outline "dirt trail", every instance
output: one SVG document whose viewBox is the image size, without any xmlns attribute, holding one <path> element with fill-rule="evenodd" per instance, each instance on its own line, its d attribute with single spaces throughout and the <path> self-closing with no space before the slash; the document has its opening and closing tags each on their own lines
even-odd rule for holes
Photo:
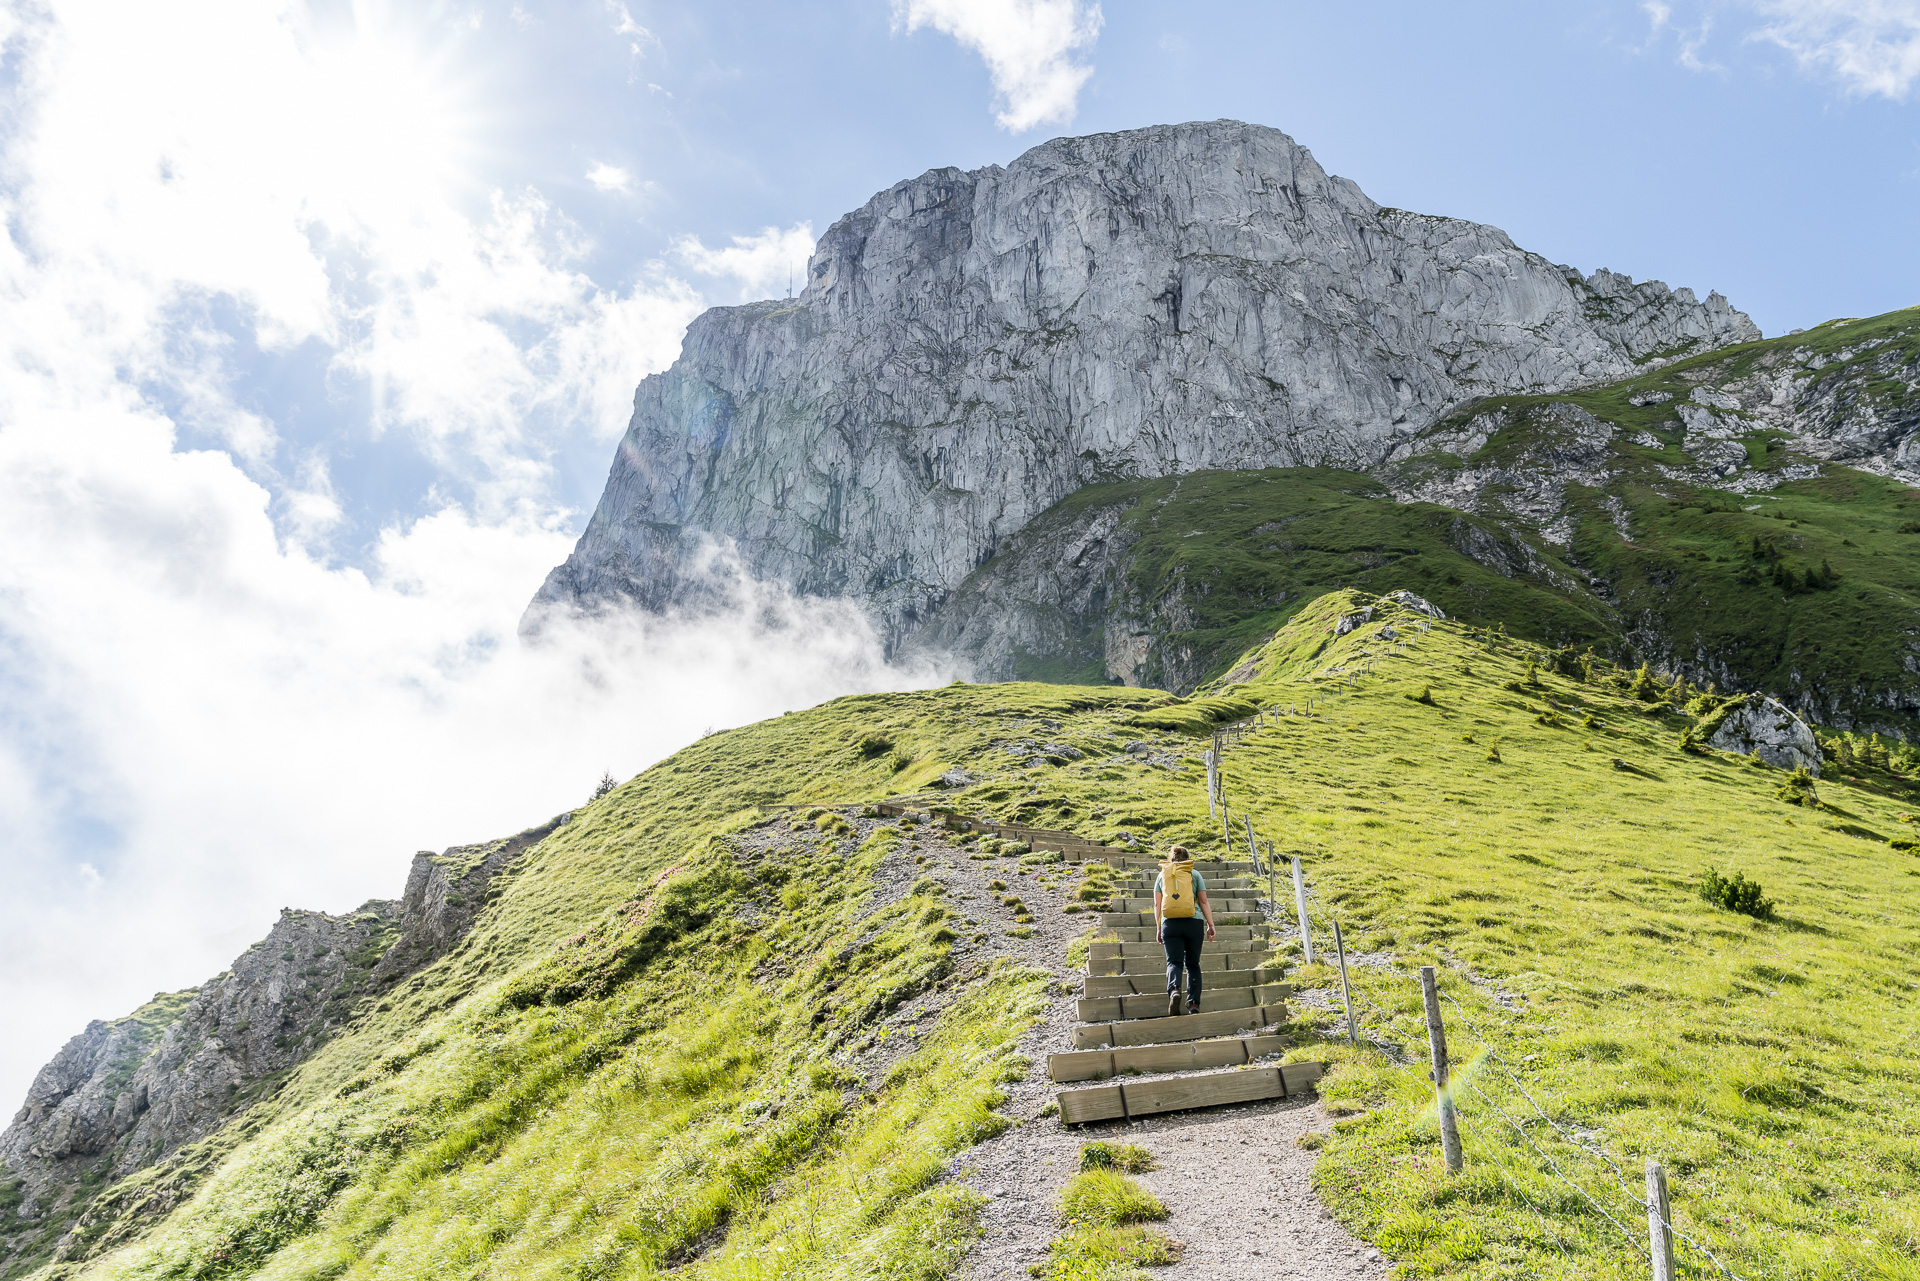
<svg viewBox="0 0 1920 1281">
<path fill-rule="evenodd" d="M 1380 1254 L 1339 1227 L 1310 1188 L 1314 1154 L 1297 1146 L 1300 1136 L 1331 1124 L 1316 1099 L 1291 1099 L 1072 1128 L 1041 1114 L 1057 1088 L 1046 1078 L 1045 1055 L 1067 1047 L 1081 972 L 1066 962 L 1066 946 L 1090 926 L 1085 916 L 1063 914 L 1063 893 L 1041 888 L 1039 870 L 1020 875 L 1014 859 L 974 860 L 968 849 L 923 826 L 913 828 L 909 854 L 924 855 L 951 888 L 954 905 L 991 935 L 965 950 L 977 957 L 1013 955 L 1055 976 L 1054 996 L 1041 1020 L 1023 1039 L 1022 1050 L 1035 1064 L 1025 1080 L 1013 1084 L 1003 1110 L 1020 1124 L 956 1157 L 950 1176 L 988 1196 L 984 1236 L 964 1262 L 960 1275 L 972 1281 L 1021 1281 L 1060 1230 L 1058 1203 L 1063 1184 L 1076 1171 L 1080 1146 L 1096 1139 L 1137 1143 L 1153 1153 L 1161 1168 L 1140 1177 L 1173 1211 L 1161 1228 L 1187 1246 L 1181 1262 L 1152 1273 L 1169 1281 L 1205 1277 L 1210 1281 L 1298 1278 L 1379 1281 L 1387 1275 Z M 1033 911 L 1032 937 L 1017 938 L 1011 911 L 998 902 L 989 882 L 999 878 Z"/>
</svg>

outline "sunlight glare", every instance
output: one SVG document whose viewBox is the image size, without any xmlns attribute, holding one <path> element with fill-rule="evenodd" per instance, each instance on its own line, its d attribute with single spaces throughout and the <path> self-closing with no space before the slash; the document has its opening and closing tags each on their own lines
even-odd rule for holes
<svg viewBox="0 0 1920 1281">
<path fill-rule="evenodd" d="M 308 189 L 329 206 L 312 211 L 328 222 L 388 228 L 418 219 L 471 177 L 476 121 L 453 74 L 449 44 L 430 45 L 423 32 L 408 30 L 374 5 L 357 5 L 352 30 L 314 40 L 308 51 L 309 84 L 300 125 L 306 159 L 312 165 Z"/>
</svg>

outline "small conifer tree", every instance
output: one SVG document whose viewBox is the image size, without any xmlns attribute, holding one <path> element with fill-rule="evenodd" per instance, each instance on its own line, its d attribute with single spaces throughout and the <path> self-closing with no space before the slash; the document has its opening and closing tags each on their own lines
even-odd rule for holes
<svg viewBox="0 0 1920 1281">
<path fill-rule="evenodd" d="M 1648 664 L 1643 662 L 1633 678 L 1629 691 L 1635 698 L 1643 702 L 1656 701 L 1659 697 L 1659 689 Z"/>
</svg>

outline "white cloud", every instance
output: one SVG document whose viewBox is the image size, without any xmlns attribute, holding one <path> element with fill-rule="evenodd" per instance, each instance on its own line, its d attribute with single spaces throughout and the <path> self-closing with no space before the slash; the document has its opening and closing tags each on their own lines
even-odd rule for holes
<svg viewBox="0 0 1920 1281">
<path fill-rule="evenodd" d="M 1898 101 L 1906 99 L 1920 75 L 1920 0 L 1763 0 L 1756 7 L 1772 21 L 1753 34 L 1790 52 L 1806 68 L 1829 75 L 1852 93 L 1879 96 Z"/>
<path fill-rule="evenodd" d="M 1648 40 L 1636 52 L 1645 53 L 1659 43 L 1663 35 L 1671 32 L 1677 45 L 1676 61 L 1686 69 L 1698 72 L 1725 72 L 1725 67 L 1702 58 L 1701 53 L 1712 31 L 1712 18 L 1704 15 L 1696 25 L 1686 26 L 1675 23 L 1673 7 L 1662 0 L 1645 0 L 1640 7 L 1649 20 Z"/>
<path fill-rule="evenodd" d="M 1077 108 L 1077 96 L 1093 69 L 1074 60 L 1072 54 L 1095 43 L 1104 21 L 1100 6 L 1080 0 L 892 0 L 895 25 L 911 32 L 928 25 L 979 54 L 987 65 L 998 100 L 997 123 L 1010 132 L 1022 132 L 1042 124 L 1062 124 L 1071 120 Z"/>
<path fill-rule="evenodd" d="M 89 1019 L 123 1014 L 158 987 L 181 987 L 215 974 L 287 904 L 337 910 L 398 890 L 411 850 L 500 835 L 578 802 L 604 768 L 628 775 L 710 724 L 742 721 L 841 692 L 913 679 L 882 668 L 873 635 L 846 608 L 750 587 L 727 617 L 564 629 L 550 646 L 523 651 L 513 633 L 522 606 L 571 541 L 548 463 L 557 439 L 618 436 L 638 377 L 670 363 L 699 297 L 666 276 L 611 290 L 586 275 L 583 233 L 538 191 L 492 191 L 474 175 L 484 94 L 458 71 L 458 54 L 364 2 L 349 33 L 315 29 L 296 5 L 214 0 L 182 7 L 51 0 L 40 18 L 0 17 L 11 78 L 1 90 L 0 307 L 0 826 L 8 832 L 0 910 L 0 978 L 10 1030 L 0 1054 L 0 1107 L 19 1097 L 31 1071 Z M 420 514 L 388 521 L 358 564 L 340 564 L 327 546 L 347 522 L 338 477 L 351 456 L 237 391 L 237 345 L 285 357 L 315 353 L 329 394 L 430 460 L 435 497 Z M 742 280 L 784 277 L 783 255 L 811 247 L 799 228 L 688 259 Z"/>
<path fill-rule="evenodd" d="M 649 29 L 635 22 L 627 5 L 616 0 L 608 0 L 607 10 L 617 18 L 614 29 L 616 34 L 632 36 L 639 41 L 649 41 L 655 39 Z"/>
<path fill-rule="evenodd" d="M 756 236 L 733 236 L 731 246 L 710 250 L 697 237 L 682 237 L 674 243 L 674 257 L 685 267 L 700 274 L 733 278 L 740 282 L 739 295 L 741 302 L 782 296 L 790 284 L 797 289 L 805 284 L 807 263 L 816 242 L 809 222 L 800 222 L 785 231 L 769 226 Z"/>
<path fill-rule="evenodd" d="M 587 181 L 598 190 L 603 192 L 630 191 L 634 184 L 634 176 L 625 169 L 602 162 L 597 164 L 586 173 Z"/>
</svg>

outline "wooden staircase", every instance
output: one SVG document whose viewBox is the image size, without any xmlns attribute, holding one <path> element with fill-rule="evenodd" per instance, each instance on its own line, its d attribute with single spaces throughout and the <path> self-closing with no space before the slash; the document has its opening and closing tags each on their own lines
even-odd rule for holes
<svg viewBox="0 0 1920 1281">
<path fill-rule="evenodd" d="M 1196 863 L 1206 879 L 1218 937 L 1202 951 L 1203 992 L 1200 1013 L 1168 1016 L 1163 948 L 1156 940 L 1151 893 L 1155 861 L 1121 855 L 1105 859 L 1121 872 L 1119 891 L 1099 918 L 1102 934 L 1091 946 L 1070 1051 L 1048 1055 L 1049 1077 L 1060 1084 L 1103 1079 L 1111 1084 L 1063 1090 L 1056 1095 L 1063 1123 L 1079 1124 L 1283 1097 L 1307 1091 L 1324 1072 L 1323 1064 L 1260 1065 L 1255 1061 L 1286 1048 L 1287 1039 L 1261 1031 L 1287 1019 L 1285 1000 L 1292 991 L 1267 964 L 1273 957 L 1249 862 Z M 1132 1074 L 1182 1073 L 1153 1080 L 1126 1080 Z"/>
</svg>

